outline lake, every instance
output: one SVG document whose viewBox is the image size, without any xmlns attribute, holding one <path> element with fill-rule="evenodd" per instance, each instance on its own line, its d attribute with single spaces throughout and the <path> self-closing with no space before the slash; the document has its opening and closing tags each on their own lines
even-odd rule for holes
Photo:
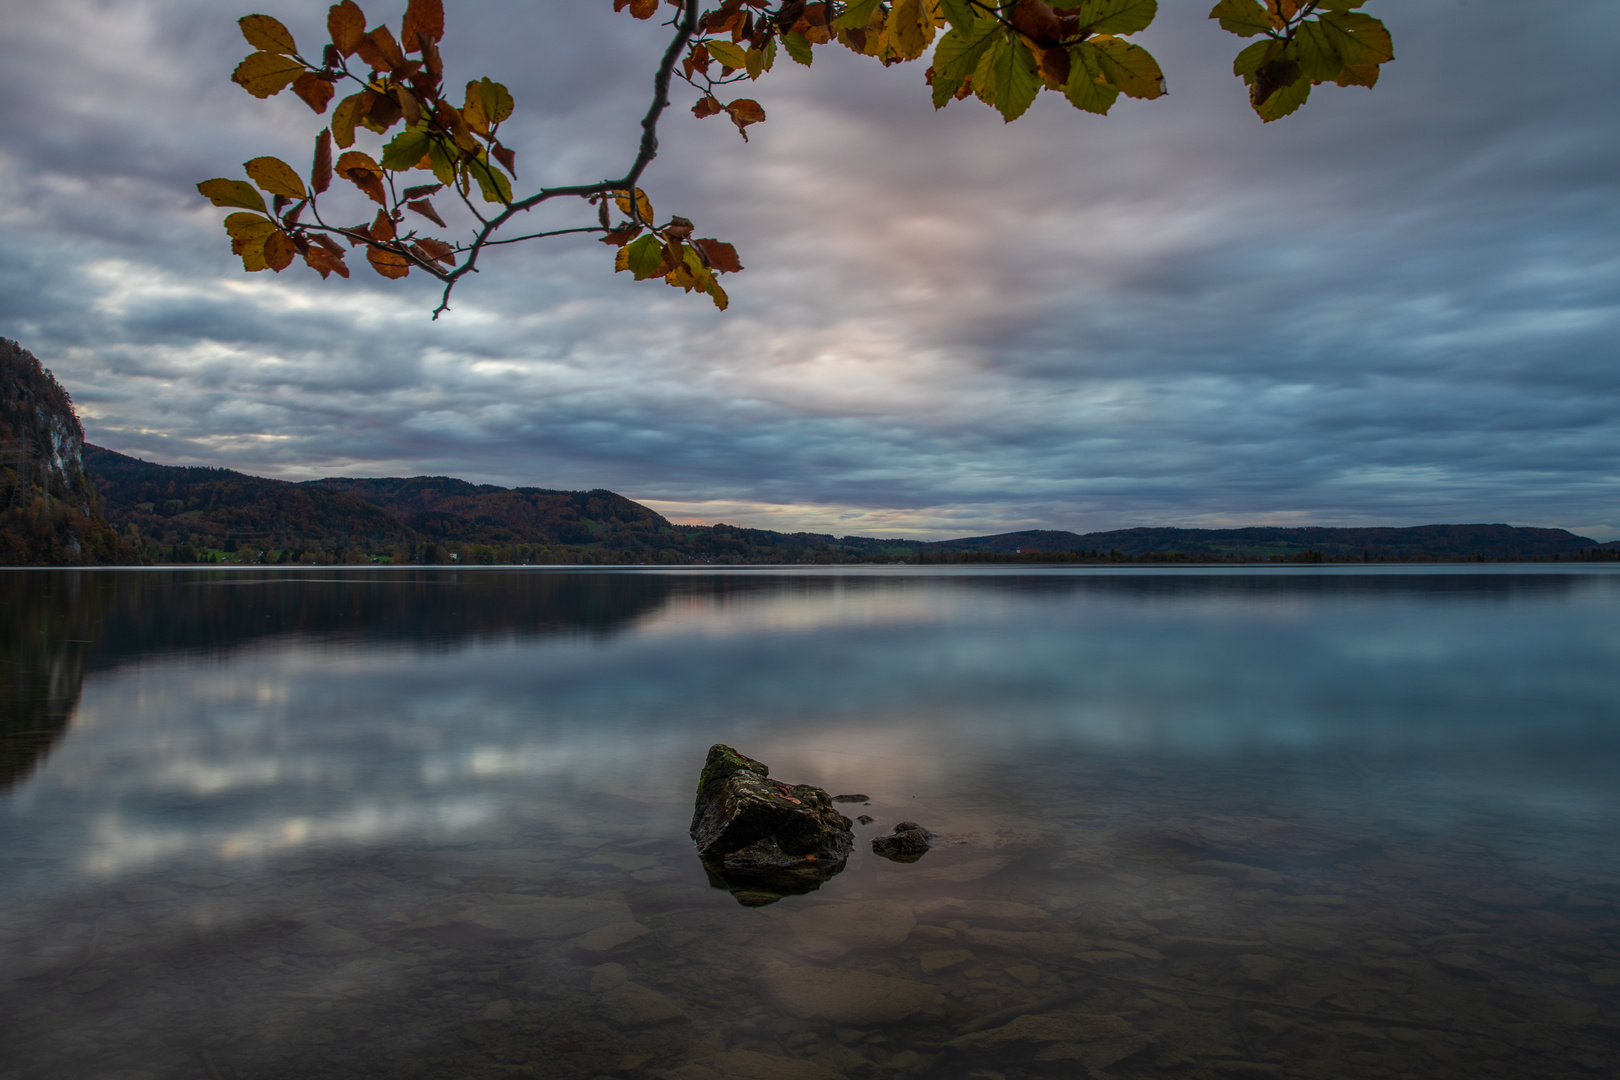
<svg viewBox="0 0 1620 1080">
<path fill-rule="evenodd" d="M 1614 1078 L 1620 1055 L 1620 581 L 1615 568 L 1501 565 L 1286 568 L 289 569 L 0 572 L 6 621 L 0 770 L 0 1075 L 18 1080 L 339 1077 L 781 1080 L 1478 1076 Z M 772 776 L 850 796 L 856 854 L 815 890 L 779 898 L 732 890 L 706 872 L 687 834 L 699 768 L 716 742 L 769 764 Z M 907 820 L 936 837 L 918 862 L 878 859 L 870 843 Z"/>
</svg>

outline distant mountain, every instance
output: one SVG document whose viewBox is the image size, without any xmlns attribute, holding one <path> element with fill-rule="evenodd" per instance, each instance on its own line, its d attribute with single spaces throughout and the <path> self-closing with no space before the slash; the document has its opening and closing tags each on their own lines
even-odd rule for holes
<svg viewBox="0 0 1620 1080">
<path fill-rule="evenodd" d="M 32 354 L 12 340 L 0 338 L 0 565 L 72 565 L 116 562 L 123 556 L 117 536 L 103 518 L 99 497 L 82 464 L 83 432 L 67 392 Z"/>
<path fill-rule="evenodd" d="M 924 544 L 925 550 L 985 553 L 1114 551 L 1135 557 L 1158 553 L 1228 557 L 1291 557 L 1310 551 L 1328 556 L 1403 559 L 1478 557 L 1489 559 L 1535 558 L 1586 553 L 1599 546 L 1596 541 L 1563 530 L 1490 524 L 1432 525 L 1405 528 L 1257 527 L 1221 530 L 1165 528 L 1139 528 L 1082 534 L 1069 532 L 1029 531 Z"/>
</svg>

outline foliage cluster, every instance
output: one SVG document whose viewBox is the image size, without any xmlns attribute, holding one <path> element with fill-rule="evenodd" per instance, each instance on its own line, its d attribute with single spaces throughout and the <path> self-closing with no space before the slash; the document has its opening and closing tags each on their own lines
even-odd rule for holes
<svg viewBox="0 0 1620 1080">
<path fill-rule="evenodd" d="M 623 177 L 514 193 L 517 154 L 500 136 L 516 105 L 507 87 L 486 77 L 452 85 L 438 47 L 446 32 L 442 0 L 410 0 L 396 32 L 386 22 L 371 26 L 355 0 L 340 0 L 328 10 L 326 41 L 306 56 L 287 27 L 267 14 L 247 15 L 238 22 L 253 52 L 236 67 L 232 80 L 259 99 L 290 89 L 319 116 L 332 106 L 330 122 L 316 134 L 308 177 L 277 157 L 261 155 L 243 164 L 248 180 L 213 178 L 197 186 L 215 205 L 234 209 L 223 224 L 247 271 L 282 271 L 300 257 L 323 277 L 349 275 L 347 251 L 361 247 L 372 270 L 390 280 L 425 271 L 444 285 L 435 318 L 447 308 L 451 292 L 489 246 L 574 234 L 595 234 L 615 251 L 615 270 L 708 296 L 722 311 L 730 302 L 718 276 L 743 269 L 732 244 L 696 236 L 693 221 L 675 214 L 660 222 L 639 180 L 658 151 L 657 128 L 677 77 L 699 92 L 693 115 L 727 117 L 743 135 L 767 118 L 760 101 L 733 91 L 773 70 L 781 57 L 810 67 L 820 47 L 835 44 L 887 66 L 931 57 L 926 77 L 936 109 L 973 96 L 1011 121 L 1023 115 L 1042 90 L 1060 95 L 1081 111 L 1107 115 L 1120 96 L 1151 100 L 1167 93 L 1164 75 L 1152 54 L 1129 39 L 1154 23 L 1158 0 L 768 0 L 616 0 L 613 8 L 646 21 L 666 11 L 673 35 L 654 76 L 654 93 L 633 158 Z M 1321 83 L 1371 87 L 1394 52 L 1389 32 L 1379 20 L 1358 10 L 1366 0 L 1219 0 L 1209 15 L 1230 33 L 1255 40 L 1233 63 L 1256 113 L 1267 123 L 1295 112 Z M 558 198 L 579 199 L 594 209 L 595 223 L 498 235 L 523 214 Z M 369 205 L 363 221 L 330 206 L 333 180 L 345 180 Z M 472 221 L 470 235 L 455 239 L 435 197 L 455 201 Z M 363 131 L 378 137 L 375 153 L 356 148 Z"/>
</svg>

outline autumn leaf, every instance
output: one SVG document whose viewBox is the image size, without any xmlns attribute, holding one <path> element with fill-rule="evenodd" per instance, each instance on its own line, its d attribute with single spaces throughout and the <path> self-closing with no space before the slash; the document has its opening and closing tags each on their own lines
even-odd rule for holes
<svg viewBox="0 0 1620 1080">
<path fill-rule="evenodd" d="M 712 57 L 726 67 L 735 70 L 744 70 L 747 66 L 747 56 L 745 51 L 737 45 L 723 40 L 711 40 L 704 43 Z"/>
<path fill-rule="evenodd" d="M 324 129 L 317 135 L 312 166 L 311 178 L 313 191 L 318 194 L 328 190 L 333 175 L 332 156 L 332 139 L 329 129 Z"/>
<path fill-rule="evenodd" d="M 654 212 L 646 193 L 638 187 L 634 192 L 635 210 L 633 214 L 630 193 L 621 191 L 613 193 L 616 204 L 622 213 L 633 216 L 641 222 L 650 224 L 654 218 Z"/>
<path fill-rule="evenodd" d="M 834 26 L 840 29 L 862 29 L 869 25 L 878 9 L 881 0 L 850 0 L 843 15 L 834 21 Z"/>
<path fill-rule="evenodd" d="M 388 279 L 399 279 L 408 276 L 410 269 L 410 261 L 405 255 L 385 248 L 367 245 L 367 260 L 377 273 Z"/>
<path fill-rule="evenodd" d="M 296 247 L 291 237 L 279 230 L 265 236 L 263 249 L 265 261 L 268 267 L 278 273 L 292 263 L 296 253 Z"/>
<path fill-rule="evenodd" d="M 501 123 L 512 115 L 515 105 L 513 97 L 504 85 L 485 77 L 478 82 L 479 93 L 484 114 L 492 125 Z"/>
<path fill-rule="evenodd" d="M 340 148 L 348 148 L 355 142 L 355 128 L 359 120 L 362 101 L 362 95 L 357 93 L 344 98 L 333 112 L 331 130 L 335 141 Z"/>
<path fill-rule="evenodd" d="M 413 246 L 413 250 L 421 257 L 430 262 L 438 262 L 452 267 L 456 265 L 453 247 L 449 244 L 433 238 L 420 238 Z"/>
<path fill-rule="evenodd" d="M 716 115 L 724 111 L 724 107 L 719 100 L 712 95 L 705 95 L 691 110 L 695 116 L 701 119 L 709 116 Z"/>
<path fill-rule="evenodd" d="M 601 243 L 622 248 L 642 232 L 642 227 L 638 225 L 630 225 L 623 228 L 609 232 L 599 239 Z"/>
<path fill-rule="evenodd" d="M 355 53 L 359 43 L 365 32 L 365 17 L 361 8 L 352 0 L 343 0 L 338 4 L 332 5 L 329 10 L 327 25 L 330 38 L 342 56 L 347 57 Z"/>
<path fill-rule="evenodd" d="M 1007 123 L 1015 120 L 1027 110 L 1042 86 L 1033 55 L 1020 38 L 999 41 L 993 51 L 987 54 L 994 80 L 995 106 Z"/>
<path fill-rule="evenodd" d="M 282 195 L 295 199 L 306 198 L 306 191 L 302 180 L 296 171 L 278 158 L 265 156 L 256 158 L 244 163 L 244 168 L 250 178 L 263 190 L 273 195 Z"/>
<path fill-rule="evenodd" d="M 258 272 L 268 268 L 264 252 L 265 243 L 270 233 L 250 240 L 233 241 L 232 251 L 242 258 L 244 269 L 249 272 Z"/>
<path fill-rule="evenodd" d="M 445 26 L 444 13 L 441 0 L 409 0 L 401 28 L 401 42 L 406 53 L 417 52 L 422 48 L 421 40 L 424 34 L 431 43 L 443 38 Z"/>
<path fill-rule="evenodd" d="M 229 236 L 236 241 L 260 240 L 277 229 L 275 222 L 268 218 L 258 214 L 246 213 L 237 213 L 226 216 L 223 224 Z"/>
<path fill-rule="evenodd" d="M 292 35 L 283 24 L 271 16 L 260 14 L 251 14 L 238 19 L 239 26 L 244 37 L 256 50 L 284 54 L 294 54 L 298 51 Z"/>
<path fill-rule="evenodd" d="M 728 104 L 724 108 L 747 141 L 746 127 L 752 124 L 763 122 L 766 118 L 765 110 L 758 102 L 751 99 L 737 99 Z"/>
<path fill-rule="evenodd" d="M 1076 19 L 1086 31 L 1092 34 L 1126 35 L 1142 31 L 1152 24 L 1156 17 L 1158 8 L 1157 0 L 1087 0 L 1081 5 Z"/>
<path fill-rule="evenodd" d="M 1116 37 L 1098 36 L 1082 44 L 1082 48 L 1094 49 L 1095 64 L 1111 85 L 1130 97 L 1144 99 L 1153 99 L 1163 96 L 1166 92 L 1164 76 L 1156 61 L 1146 49 Z"/>
<path fill-rule="evenodd" d="M 261 193 L 245 181 L 217 178 L 199 183 L 197 187 L 200 193 L 211 200 L 214 206 L 237 207 L 269 213 Z"/>
<path fill-rule="evenodd" d="M 324 280 L 334 272 L 345 278 L 349 278 L 349 271 L 340 253 L 336 254 L 322 246 L 311 245 L 304 255 L 306 264 L 319 272 Z"/>
<path fill-rule="evenodd" d="M 333 84 L 316 73 L 307 71 L 297 76 L 293 83 L 293 90 L 316 114 L 323 114 L 335 92 Z"/>
<path fill-rule="evenodd" d="M 743 268 L 733 245 L 714 239 L 697 238 L 689 242 L 699 250 L 708 264 L 716 270 L 722 272 L 740 272 Z"/>
<path fill-rule="evenodd" d="M 419 199 L 406 202 L 406 207 L 416 213 L 436 223 L 443 229 L 448 227 L 431 203 L 425 199 Z"/>
<path fill-rule="evenodd" d="M 381 205 L 386 205 L 386 196 L 382 183 L 382 169 L 369 155 L 358 151 L 348 151 L 340 156 L 335 167 L 335 172 L 351 181 L 365 194 Z"/>
<path fill-rule="evenodd" d="M 267 51 L 260 51 L 249 55 L 233 72 L 232 81 L 240 85 L 254 96 L 262 99 L 277 94 L 305 70 L 300 62 L 287 56 Z"/>
</svg>

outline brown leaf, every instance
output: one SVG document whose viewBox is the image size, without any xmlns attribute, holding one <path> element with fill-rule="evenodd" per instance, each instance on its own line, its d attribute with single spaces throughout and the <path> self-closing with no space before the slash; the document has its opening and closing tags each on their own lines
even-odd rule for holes
<svg viewBox="0 0 1620 1080">
<path fill-rule="evenodd" d="M 397 234 L 394 222 L 386 210 L 379 210 L 374 221 L 368 230 L 371 237 L 375 240 L 385 242 L 394 240 Z"/>
<path fill-rule="evenodd" d="M 413 246 L 412 250 L 427 261 L 434 262 L 440 262 L 453 267 L 456 263 L 453 247 L 447 243 L 433 238 L 421 238 Z"/>
<path fill-rule="evenodd" d="M 448 227 L 431 203 L 426 199 L 421 199 L 408 202 L 405 204 L 408 209 L 436 223 L 443 229 Z"/>
<path fill-rule="evenodd" d="M 620 11 L 628 7 L 632 15 L 638 19 L 647 19 L 656 13 L 660 0 L 614 0 L 614 11 Z"/>
<path fill-rule="evenodd" d="M 314 193 L 322 193 L 328 190 L 333 175 L 332 156 L 332 137 L 329 129 L 324 129 L 317 135 L 311 174 L 312 186 Z"/>
<path fill-rule="evenodd" d="M 1013 27 L 1043 48 L 1050 48 L 1058 44 L 1063 36 L 1062 20 L 1052 6 L 1041 0 L 1020 0 L 1012 15 L 1011 20 Z"/>
<path fill-rule="evenodd" d="M 343 0 L 338 4 L 332 5 L 329 11 L 327 25 L 332 42 L 343 56 L 347 57 L 355 53 L 365 33 L 365 16 L 354 0 Z"/>
<path fill-rule="evenodd" d="M 676 239 L 685 239 L 690 236 L 694 229 L 694 224 L 690 220 L 674 215 L 664 230 L 665 234 Z"/>
<path fill-rule="evenodd" d="M 1042 50 L 1039 54 L 1038 65 L 1040 73 L 1050 87 L 1060 89 L 1067 84 L 1071 69 L 1071 57 L 1067 48 L 1057 47 Z"/>
<path fill-rule="evenodd" d="M 273 195 L 296 199 L 305 197 L 306 193 L 301 177 L 288 165 L 275 157 L 265 156 L 253 159 L 243 164 L 247 175 L 263 190 Z"/>
<path fill-rule="evenodd" d="M 691 108 L 693 113 L 699 119 L 722 113 L 726 109 L 719 100 L 712 95 L 707 95 Z"/>
<path fill-rule="evenodd" d="M 287 54 L 297 53 L 297 47 L 291 34 L 283 24 L 271 16 L 259 14 L 245 16 L 238 20 L 240 29 L 248 43 L 258 50 Z"/>
<path fill-rule="evenodd" d="M 336 163 L 335 172 L 354 183 L 363 192 L 380 205 L 386 205 L 386 195 L 382 182 L 382 171 L 379 165 L 368 155 L 358 151 L 348 151 L 341 155 Z"/>
<path fill-rule="evenodd" d="M 313 243 L 318 245 L 337 257 L 341 260 L 345 250 L 328 235 L 317 233 L 312 238 Z"/>
<path fill-rule="evenodd" d="M 399 106 L 405 123 L 410 126 L 415 126 L 421 119 L 421 108 L 415 96 L 404 85 L 396 85 L 390 88 L 390 96 Z"/>
<path fill-rule="evenodd" d="M 422 36 L 425 35 L 430 42 L 436 42 L 444 36 L 444 13 L 441 0 L 409 0 L 402 24 L 401 37 L 405 52 L 418 52 L 422 47 Z"/>
<path fill-rule="evenodd" d="M 610 232 L 600 238 L 600 242 L 612 246 L 622 247 L 638 236 L 642 230 L 641 226 L 631 225 Z"/>
<path fill-rule="evenodd" d="M 306 264 L 320 272 L 324 280 L 334 272 L 345 278 L 349 277 L 349 271 L 342 257 L 341 248 L 335 253 L 323 246 L 311 246 L 304 254 Z"/>
<path fill-rule="evenodd" d="M 389 279 L 405 278 L 410 272 L 410 261 L 406 256 L 398 252 L 375 246 L 367 246 L 367 259 L 377 273 Z"/>
<path fill-rule="evenodd" d="M 690 241 L 692 246 L 698 250 L 708 265 L 719 272 L 738 272 L 744 269 L 732 244 L 709 238 L 700 238 Z"/>
<path fill-rule="evenodd" d="M 416 199 L 432 195 L 442 189 L 444 185 L 439 183 L 412 186 L 406 188 L 401 195 L 406 199 Z"/>
<path fill-rule="evenodd" d="M 737 99 L 724 107 L 746 140 L 747 139 L 746 126 L 765 121 L 766 115 L 763 108 L 758 102 L 751 99 Z"/>
<path fill-rule="evenodd" d="M 380 133 L 385 131 L 401 118 L 402 111 L 398 103 L 391 97 L 385 94 L 380 94 L 368 88 L 362 92 L 362 120 L 369 128 Z"/>
<path fill-rule="evenodd" d="M 290 265 L 296 254 L 296 248 L 291 237 L 279 230 L 266 236 L 264 242 L 264 257 L 267 266 L 278 273 Z"/>
<path fill-rule="evenodd" d="M 493 154 L 506 170 L 514 176 L 516 175 L 515 164 L 515 152 L 503 145 L 496 143 L 492 149 Z"/>
<path fill-rule="evenodd" d="M 382 24 L 370 31 L 369 36 L 374 47 L 385 62 L 385 67 L 393 72 L 406 67 L 407 62 L 403 52 L 386 24 Z"/>
<path fill-rule="evenodd" d="M 316 114 L 324 114 L 336 90 L 332 83 L 314 72 L 305 72 L 294 80 L 292 89 Z"/>
</svg>

